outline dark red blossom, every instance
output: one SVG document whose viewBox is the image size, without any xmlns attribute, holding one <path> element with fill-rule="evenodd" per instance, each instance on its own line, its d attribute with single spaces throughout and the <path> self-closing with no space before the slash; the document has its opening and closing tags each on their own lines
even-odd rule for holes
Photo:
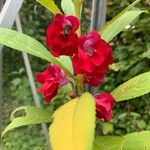
<svg viewBox="0 0 150 150">
<path fill-rule="evenodd" d="M 104 41 L 96 31 L 93 31 L 88 34 L 89 35 L 84 35 L 79 38 L 78 49 L 78 54 L 75 54 L 73 57 L 73 66 L 76 74 L 83 74 L 84 76 L 84 81 L 92 86 L 98 86 L 99 84 L 100 83 L 104 81 L 104 75 L 108 70 L 108 66 L 113 63 L 112 50 L 110 46 Z"/>
<path fill-rule="evenodd" d="M 46 43 L 49 48 L 50 48 L 52 54 L 56 57 L 61 56 L 59 55 L 64 55 L 71 56 L 75 53 L 77 53 L 78 41 L 78 37 L 76 33 L 76 29 L 77 30 L 79 26 L 79 22 L 77 18 L 73 16 L 66 16 L 59 14 L 57 14 L 54 19 L 52 23 L 48 26 L 46 33 Z"/>
<path fill-rule="evenodd" d="M 112 109 L 115 104 L 115 100 L 111 94 L 105 92 L 103 93 L 102 93 L 98 95 L 95 96 L 96 103 L 96 107 L 97 117 L 100 119 L 105 119 L 103 120 L 107 121 L 111 120 L 112 116 Z"/>
<path fill-rule="evenodd" d="M 53 65 L 49 65 L 44 71 L 37 74 L 36 76 L 36 80 L 42 84 L 42 86 L 37 90 L 44 95 L 45 100 L 47 103 L 50 102 L 53 97 L 56 96 L 57 92 L 58 92 L 58 88 L 68 83 L 68 80 L 65 75 L 62 71 L 60 67 L 57 66 L 52 64 Z"/>
</svg>

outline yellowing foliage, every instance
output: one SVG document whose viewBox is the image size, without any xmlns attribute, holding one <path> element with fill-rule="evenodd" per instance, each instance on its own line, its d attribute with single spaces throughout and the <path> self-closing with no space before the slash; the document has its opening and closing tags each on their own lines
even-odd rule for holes
<svg viewBox="0 0 150 150">
<path fill-rule="evenodd" d="M 57 110 L 55 112 L 53 115 L 53 122 L 50 127 L 49 130 L 50 135 L 50 139 L 52 146 L 53 150 L 91 150 L 92 148 L 94 136 L 95 124 L 95 103 L 94 99 L 91 94 L 87 93 L 85 93 L 80 97 L 70 101 L 69 102 L 62 106 Z"/>
<path fill-rule="evenodd" d="M 61 13 L 61 12 L 53 0 L 35 0 L 38 2 L 49 10 L 53 13 L 55 14 L 60 13 Z"/>
</svg>

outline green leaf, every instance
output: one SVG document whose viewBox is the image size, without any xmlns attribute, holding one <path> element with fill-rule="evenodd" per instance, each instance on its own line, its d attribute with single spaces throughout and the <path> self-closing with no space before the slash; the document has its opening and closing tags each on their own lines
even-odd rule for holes
<svg viewBox="0 0 150 150">
<path fill-rule="evenodd" d="M 135 77 L 124 83 L 112 91 L 111 94 L 113 95 L 117 102 L 125 100 L 129 100 L 133 98 L 141 96 L 149 93 L 150 91 L 150 72 L 145 72 L 147 73 L 144 73 L 140 75 Z"/>
<path fill-rule="evenodd" d="M 4 28 L 0 28 L 0 44 L 2 44 L 9 47 L 20 51 L 29 53 L 30 54 L 41 58 L 56 64 L 59 63 L 57 59 L 48 52 L 46 48 L 39 42 L 33 38 L 25 34 L 9 29 Z"/>
<path fill-rule="evenodd" d="M 67 15 L 71 15 L 75 16 L 75 12 L 74 5 L 72 1 L 73 0 L 63 0 L 61 1 L 61 5 L 63 12 Z"/>
<path fill-rule="evenodd" d="M 94 140 L 93 150 L 122 150 L 122 146 L 124 142 L 125 138 L 117 136 L 105 136 L 101 137 L 96 137 L 95 142 Z"/>
<path fill-rule="evenodd" d="M 64 67 L 64 66 L 60 61 L 60 60 L 55 58 L 42 44 L 33 38 L 25 34 L 21 33 L 18 32 L 13 30 L 4 28 L 0 28 L 0 44 L 4 45 L 17 50 L 24 52 L 26 52 L 32 55 L 39 57 L 52 63 L 56 64 L 62 68 L 66 74 L 67 74 L 72 77 L 74 76 Z"/>
<path fill-rule="evenodd" d="M 125 26 L 129 24 L 142 13 L 146 11 L 142 11 L 138 9 L 130 10 L 141 0 L 136 0 L 135 2 L 130 5 L 115 17 L 110 21 L 100 30 L 100 35 L 101 33 L 102 38 L 108 42 L 110 41 L 119 33 L 125 28 Z"/>
<path fill-rule="evenodd" d="M 52 12 L 52 13 L 57 14 L 57 13 L 61 13 L 61 12 L 58 7 L 55 3 L 54 0 L 35 0 L 38 2 Z"/>
<path fill-rule="evenodd" d="M 123 137 L 125 137 L 125 141 L 123 145 L 122 150 L 150 150 L 150 131 L 144 131 L 142 132 L 136 133 L 132 133 L 125 136 Z"/>
<path fill-rule="evenodd" d="M 72 65 L 72 62 L 70 58 L 71 57 L 65 56 L 60 56 L 59 58 L 60 62 L 64 65 L 62 66 L 66 66 L 64 67 L 67 68 L 73 75 L 74 73 Z"/>
<path fill-rule="evenodd" d="M 108 133 L 112 133 L 114 131 L 113 126 L 113 124 L 109 122 L 102 122 L 101 125 L 103 134 L 106 135 L 108 135 Z"/>
<path fill-rule="evenodd" d="M 63 12 L 64 13 L 67 15 L 75 15 L 75 11 L 73 2 L 71 1 L 73 0 L 35 0 L 41 4 L 53 13 L 55 14 Z"/>
<path fill-rule="evenodd" d="M 54 120 L 49 129 L 51 145 L 54 150 L 61 150 L 59 149 L 68 150 L 91 150 L 92 148 L 95 126 L 95 104 L 94 99 L 92 95 L 88 93 L 84 93 L 82 96 L 70 101 L 64 105 L 57 109 L 53 115 Z"/>
<path fill-rule="evenodd" d="M 96 137 L 93 148 L 93 150 L 150 150 L 150 131 L 142 131 L 144 132 L 134 133 L 128 134 L 122 137 L 118 136 L 108 136 Z"/>
<path fill-rule="evenodd" d="M 46 110 L 44 109 L 31 106 L 23 106 L 18 108 L 12 112 L 11 117 L 12 122 L 8 125 L 2 133 L 2 137 L 9 131 L 18 127 L 24 126 L 27 125 L 39 124 L 43 123 L 47 123 L 51 121 L 51 118 L 52 110 Z M 15 117 L 15 114 L 21 112 L 26 114 L 18 117 Z"/>
</svg>

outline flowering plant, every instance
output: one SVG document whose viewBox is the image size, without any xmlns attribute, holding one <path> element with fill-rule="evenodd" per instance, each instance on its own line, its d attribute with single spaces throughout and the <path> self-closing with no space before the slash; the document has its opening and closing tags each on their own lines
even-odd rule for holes
<svg viewBox="0 0 150 150">
<path fill-rule="evenodd" d="M 124 29 L 124 27 L 130 23 L 144 11 L 132 8 L 140 1 L 137 0 L 104 26 L 102 30 L 98 32 L 94 30 L 84 35 L 81 35 L 80 26 L 82 0 L 75 0 L 61 1 L 61 10 L 55 2 L 56 1 L 36 0 L 39 2 L 55 14 L 53 21 L 48 26 L 46 32 L 46 45 L 49 50 L 48 52 L 44 46 L 34 39 L 24 34 L 8 29 L 0 28 L 0 43 L 10 47 L 37 56 L 52 63 L 43 71 L 36 74 L 36 80 L 41 83 L 41 85 L 38 90 L 44 97 L 44 101 L 49 105 L 53 99 L 57 94 L 59 89 L 64 86 L 70 84 L 71 86 L 70 99 L 68 102 L 59 108 L 51 115 L 51 111 L 40 108 L 30 107 L 21 107 L 16 109 L 11 115 L 12 121 L 3 132 L 2 136 L 8 131 L 20 126 L 27 125 L 45 123 L 51 123 L 49 130 L 50 140 L 53 150 L 58 150 L 62 149 L 67 150 L 74 150 L 109 149 L 120 150 L 118 149 L 128 150 L 132 149 L 133 143 L 139 142 L 138 147 L 150 148 L 150 142 L 144 143 L 141 139 L 141 137 L 146 141 L 150 135 L 149 131 L 138 133 L 134 133 L 121 137 L 97 137 L 94 141 L 94 134 L 96 121 L 96 117 L 103 121 L 110 121 L 112 118 L 112 109 L 116 103 L 125 100 L 129 100 L 136 97 L 141 96 L 150 92 L 150 87 L 147 85 L 150 84 L 150 72 L 145 73 L 133 78 L 112 91 L 111 93 L 104 92 L 93 95 L 88 92 L 85 92 L 85 86 L 87 85 L 97 87 L 103 82 L 105 81 L 105 75 L 109 68 L 113 67 L 113 54 L 111 46 L 109 45 L 109 41 L 113 39 L 116 35 Z M 21 110 L 25 110 L 27 116 L 19 117 L 15 117 L 15 113 Z M 136 140 L 131 141 L 132 137 Z M 95 144 L 93 147 L 93 140 Z"/>
</svg>

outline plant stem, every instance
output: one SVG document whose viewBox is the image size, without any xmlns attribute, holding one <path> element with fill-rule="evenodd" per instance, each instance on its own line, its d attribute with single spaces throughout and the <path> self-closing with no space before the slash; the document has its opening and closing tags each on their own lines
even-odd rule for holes
<svg viewBox="0 0 150 150">
<path fill-rule="evenodd" d="M 76 80 L 77 78 L 77 84 L 76 82 L 77 86 L 77 94 L 80 95 L 84 93 L 84 88 L 83 79 L 83 75 L 78 74 Z"/>
</svg>

